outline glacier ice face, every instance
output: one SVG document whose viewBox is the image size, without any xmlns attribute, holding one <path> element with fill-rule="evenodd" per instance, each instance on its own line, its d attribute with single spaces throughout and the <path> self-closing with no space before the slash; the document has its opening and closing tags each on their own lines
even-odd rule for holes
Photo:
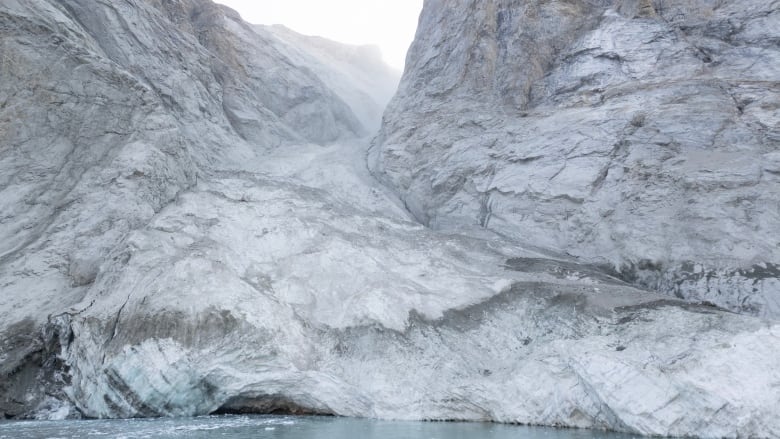
<svg viewBox="0 0 780 439">
<path fill-rule="evenodd" d="M 427 1 L 399 92 L 387 111 L 385 122 L 372 150 L 371 166 L 376 174 L 395 189 L 419 221 L 438 229 L 486 228 L 528 243 L 577 256 L 583 261 L 611 266 L 633 283 L 686 298 L 709 301 L 736 311 L 775 317 L 780 315 L 780 284 L 777 267 L 780 260 L 780 181 L 777 174 L 780 60 L 780 15 L 776 1 L 615 1 L 588 1 Z"/>
<path fill-rule="evenodd" d="M 234 12 L 204 0 L 97 2 L 74 0 L 26 2 L 10 0 L 0 3 L 0 149 L 0 213 L 0 408 L 5 416 L 64 417 L 182 416 L 224 411 L 320 413 L 398 419 L 464 419 L 612 429 L 642 434 L 746 437 L 779 435 L 780 377 L 780 328 L 776 323 L 659 295 L 630 285 L 597 266 L 555 250 L 556 235 L 533 229 L 535 239 L 497 234 L 489 228 L 436 231 L 420 223 L 421 212 L 437 212 L 425 198 L 399 197 L 374 179 L 366 165 L 368 140 L 357 138 L 371 120 L 371 107 L 387 98 L 371 56 L 275 28 L 256 28 L 242 22 Z M 503 119 L 475 105 L 452 127 L 446 118 L 418 121 L 433 141 L 443 134 L 423 122 L 439 123 L 453 135 L 477 125 L 493 126 L 500 135 Z M 563 124 L 605 113 L 574 107 L 548 109 Z M 484 150 L 463 143 L 447 159 L 478 166 Z M 489 2 L 469 16 L 502 11 L 510 4 Z M 372 165 L 401 166 L 373 148 Z M 392 108 L 410 96 L 411 69 Z M 641 2 L 622 6 L 622 14 L 647 14 Z M 438 2 L 428 1 L 422 24 L 431 25 Z M 734 161 L 733 175 L 747 173 L 751 162 Z M 515 88 L 530 71 L 508 79 Z M 434 96 L 419 103 L 447 106 Z M 678 114 L 691 112 L 683 99 Z M 550 123 L 529 115 L 541 128 Z M 470 199 L 459 194 L 464 212 Z M 661 101 L 663 89 L 648 94 Z M 564 25 L 580 31 L 578 20 Z M 487 223 L 503 221 L 490 213 Z"/>
</svg>

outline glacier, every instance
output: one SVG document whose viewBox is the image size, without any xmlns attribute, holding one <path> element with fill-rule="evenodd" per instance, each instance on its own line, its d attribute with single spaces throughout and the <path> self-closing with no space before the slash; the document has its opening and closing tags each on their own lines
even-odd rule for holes
<svg viewBox="0 0 780 439">
<path fill-rule="evenodd" d="M 774 176 L 777 46 L 772 46 L 776 8 L 756 0 L 747 7 L 724 1 L 710 14 L 705 3 L 690 2 L 677 20 L 701 20 L 691 32 L 712 28 L 722 14 L 757 23 L 733 33 L 742 46 L 709 52 L 720 61 L 715 73 L 748 71 L 755 75 L 725 89 L 753 90 L 737 121 L 711 78 L 689 80 L 689 48 L 669 35 L 664 20 L 678 10 L 664 2 L 427 1 L 398 93 L 381 116 L 400 78 L 380 63 L 373 48 L 345 46 L 278 27 L 248 25 L 234 11 L 205 0 L 132 0 L 122 3 L 87 0 L 8 0 L 0 4 L 0 237 L 0 412 L 11 418 L 113 418 L 280 412 L 413 420 L 469 420 L 615 430 L 646 435 L 713 437 L 780 437 L 780 327 L 773 318 L 777 194 Z M 611 166 L 595 192 L 584 182 L 608 160 L 613 134 L 624 126 L 625 148 L 641 139 L 673 145 L 671 172 L 686 173 L 689 183 L 680 194 L 669 181 L 651 179 L 658 149 L 634 148 L 650 168 L 629 168 L 618 181 Z M 701 211 L 690 206 L 691 218 L 668 215 L 641 189 L 650 187 L 658 199 L 689 197 L 722 213 L 700 224 L 723 236 L 723 248 L 683 233 L 675 220 L 695 224 Z M 577 231 L 556 229 L 566 213 L 583 232 L 621 190 L 634 198 L 635 210 L 605 216 L 588 240 L 566 240 Z M 618 268 L 642 255 L 664 254 L 656 239 L 668 239 L 683 247 L 668 261 L 638 264 L 633 277 Z M 677 282 L 684 271 L 672 264 L 684 265 L 700 279 L 735 286 L 720 300 L 698 281 Z M 723 123 L 715 155 L 693 150 L 714 119 Z M 535 185 L 534 218 L 521 219 L 519 185 Z M 549 42 L 527 53 L 529 36 L 514 31 L 530 22 Z M 552 184 L 545 178 L 566 146 L 573 151 Z M 737 229 L 735 196 L 755 205 Z M 493 32 L 520 38 L 509 45 L 486 46 Z M 729 252 L 737 235 L 756 246 L 750 253 Z M 656 51 L 676 57 L 662 70 L 652 66 Z M 639 51 L 615 35 L 649 40 Z M 738 288 L 751 288 L 746 302 L 732 303 Z M 613 73 L 612 51 L 629 73 Z M 743 139 L 739 151 L 726 151 L 728 139 Z M 753 184 L 741 184 L 754 170 L 764 176 Z M 629 234 L 601 241 L 599 233 Z M 590 90 L 594 77 L 604 91 Z"/>
</svg>

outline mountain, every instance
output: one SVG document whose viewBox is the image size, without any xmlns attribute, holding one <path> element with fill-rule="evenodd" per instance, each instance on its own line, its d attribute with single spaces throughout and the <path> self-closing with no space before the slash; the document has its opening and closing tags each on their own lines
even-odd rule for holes
<svg viewBox="0 0 780 439">
<path fill-rule="evenodd" d="M 302 69 L 310 69 L 352 109 L 362 124 L 369 129 L 372 135 L 379 129 L 383 112 L 388 103 L 395 93 L 401 74 L 383 63 L 379 48 L 375 46 L 351 46 L 338 43 L 319 37 L 301 35 L 281 25 L 265 26 L 257 25 L 256 32 L 270 34 L 287 44 L 289 48 L 286 53 L 295 53 L 290 57 L 297 61 L 297 66 Z"/>
<path fill-rule="evenodd" d="M 780 4 L 776 1 L 672 1 L 654 0 L 596 1 L 429 1 L 426 6 L 398 95 L 387 110 L 385 122 L 372 150 L 372 170 L 398 193 L 419 221 L 437 230 L 487 229 L 523 242 L 608 268 L 626 282 L 682 298 L 707 301 L 734 311 L 775 318 L 780 316 L 780 180 L 780 46 Z"/>
<path fill-rule="evenodd" d="M 104 269 L 135 231 L 146 227 L 154 217 L 214 176 L 255 168 L 262 156 L 285 145 L 322 144 L 364 136 L 370 131 L 356 114 L 365 108 L 351 107 L 326 82 L 367 81 L 348 75 L 380 70 L 375 59 L 345 58 L 337 71 L 318 64 L 316 71 L 298 66 L 300 49 L 244 23 L 236 12 L 206 0 L 99 2 L 88 0 L 27 2 L 11 0 L 1 4 L 2 44 L 0 71 L 0 170 L 0 286 L 0 329 L 4 335 L 0 357 L 4 375 L 40 350 L 38 328 L 51 318 L 88 299 Z M 391 75 L 384 75 L 389 89 L 395 81 Z M 23 398 L 10 406 L 26 406 Z M 330 43 L 329 50 L 337 52 L 337 43 Z"/>
<path fill-rule="evenodd" d="M 636 227 L 637 240 L 567 242 L 552 230 L 600 215 L 596 201 L 575 201 L 581 192 L 627 194 L 645 188 L 671 201 L 703 185 L 714 188 L 688 209 L 699 216 L 696 203 L 709 203 L 721 213 L 701 226 L 722 230 L 738 209 L 728 198 L 740 191 L 756 191 L 750 243 L 773 245 L 772 174 L 773 119 L 774 9 L 763 3 L 678 4 L 595 1 L 426 1 L 404 76 L 373 143 L 365 138 L 397 80 L 370 48 L 343 46 L 281 28 L 248 25 L 233 11 L 205 0 L 6 0 L 0 4 L 0 406 L 5 417 L 39 419 L 176 416 L 216 413 L 309 413 L 396 419 L 473 420 L 608 429 L 643 434 L 712 437 L 780 436 L 780 325 L 748 314 L 771 315 L 771 307 L 732 306 L 742 315 L 703 301 L 677 299 L 655 283 L 664 272 L 647 263 L 632 276 L 603 265 L 616 254 L 628 261 L 633 253 L 610 253 L 599 246 L 620 245 L 637 253 L 665 237 L 653 221 L 667 220 L 679 246 L 706 249 L 704 243 L 676 230 L 675 215 L 629 216 L 659 207 L 644 191 L 632 199 L 637 210 L 619 213 L 625 224 L 606 219 L 592 233 Z M 695 156 L 686 141 L 699 142 L 700 124 L 734 108 L 716 100 L 708 82 L 688 74 L 689 49 L 667 45 L 656 62 L 655 46 L 673 38 L 659 29 L 673 24 L 694 34 L 732 28 L 732 44 L 700 36 L 720 50 L 707 52 L 722 73 L 752 64 L 736 87 L 754 87 L 753 98 L 716 137 L 744 139 L 742 156 Z M 687 167 L 694 156 L 720 172 L 689 169 L 690 186 L 677 187 L 644 168 L 607 171 L 598 190 L 579 186 L 603 157 L 599 145 L 614 143 L 612 128 L 628 117 L 630 126 L 614 163 L 645 151 L 650 164 L 660 146 L 631 149 L 638 138 L 669 136 L 679 158 L 665 161 Z M 712 246 L 711 252 L 690 253 L 708 280 L 717 261 L 730 270 L 750 258 Z M 540 177 L 564 143 L 572 149 L 568 185 Z M 771 253 L 766 254 L 750 303 L 771 297 Z M 763 169 L 759 183 L 729 189 L 725 176 L 737 181 L 745 163 Z M 524 199 L 503 188 L 524 179 L 538 187 L 538 199 Z M 482 206 L 475 181 L 483 176 L 494 200 Z M 602 92 L 583 92 L 591 81 L 604 81 Z M 560 220 L 561 205 L 578 221 Z M 531 226 L 546 214 L 549 228 Z M 534 203 L 523 220 L 520 203 Z M 487 160 L 494 172 L 480 177 Z M 637 53 L 631 42 L 647 41 Z"/>
</svg>

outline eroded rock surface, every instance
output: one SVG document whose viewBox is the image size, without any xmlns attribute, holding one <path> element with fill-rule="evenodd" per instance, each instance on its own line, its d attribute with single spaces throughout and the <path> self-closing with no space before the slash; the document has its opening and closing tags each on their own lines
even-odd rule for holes
<svg viewBox="0 0 780 439">
<path fill-rule="evenodd" d="M 434 230 L 415 219 L 444 229 L 435 188 L 453 188 L 465 213 L 472 195 L 459 189 L 476 176 L 463 167 L 430 191 L 396 194 L 373 179 L 366 165 L 367 142 L 357 138 L 371 119 L 364 99 L 382 100 L 371 55 L 278 30 L 245 25 L 234 12 L 203 0 L 155 1 L 7 1 L 0 3 L 0 168 L 0 213 L 0 409 L 4 416 L 38 418 L 165 416 L 257 412 L 316 413 L 396 419 L 458 419 L 613 429 L 641 434 L 745 437 L 780 436 L 780 327 L 774 322 L 728 312 L 709 304 L 674 299 L 630 285 L 588 258 L 568 256 L 547 240 L 559 239 L 539 228 L 534 235 L 514 236 L 494 224 L 509 224 L 492 210 L 485 210 L 483 227 L 461 232 Z M 665 12 L 649 2 L 615 5 L 547 1 L 518 14 L 515 2 L 483 2 L 442 9 L 444 2 L 428 1 L 403 89 L 391 108 L 380 142 L 404 119 L 411 136 L 418 136 L 445 173 L 453 171 L 452 162 L 481 167 L 484 150 L 472 144 L 475 129 L 503 155 L 508 123 L 539 133 L 611 114 L 620 126 L 624 111 L 576 104 L 579 94 L 553 93 L 564 103 L 530 104 L 552 88 L 539 86 L 562 49 L 555 30 L 566 30 L 568 45 L 608 24 L 651 26 Z M 459 70 L 458 40 L 427 46 L 428 32 L 453 32 L 459 19 L 474 23 L 495 12 L 517 44 L 539 49 L 539 59 L 505 73 L 489 54 L 457 78 L 433 75 L 414 85 L 415 74 L 427 65 Z M 372 166 L 383 163 L 386 181 L 416 156 L 380 145 L 374 148 Z M 678 97 L 677 118 L 695 115 L 692 95 L 648 85 L 648 103 Z M 537 46 L 511 28 L 527 15 L 542 20 L 529 30 L 545 34 Z M 463 142 L 444 158 L 432 155 L 446 136 L 458 136 Z M 637 136 L 658 117 L 648 104 L 645 119 L 629 114 Z M 421 108 L 395 114 L 411 96 L 419 86 Z M 451 108 L 464 117 L 452 125 L 449 98 L 457 96 L 470 105 Z M 743 275 L 764 278 L 777 267 L 766 263 Z M 527 122 L 518 122 L 505 105 L 528 108 Z M 750 163 L 749 157 L 729 167 L 739 176 Z M 410 185 L 432 168 L 411 168 Z M 755 97 L 769 106 L 773 98 L 757 87 Z M 472 97 L 486 93 L 498 99 L 478 105 Z M 519 148 L 516 162 L 552 162 L 552 158 L 524 159 Z M 470 44 L 468 31 L 462 39 L 475 53 L 491 47 Z M 705 272 L 696 265 L 684 266 L 694 276 Z M 557 221 L 556 204 L 551 202 L 549 222 Z M 547 143 L 550 133 L 528 138 Z M 447 219 L 453 227 L 468 214 Z M 625 99 L 639 99 L 629 86 Z M 507 167 L 506 178 L 522 178 Z"/>
<path fill-rule="evenodd" d="M 363 66 L 343 67 L 362 59 L 345 60 L 337 71 L 320 64 L 318 72 L 296 65 L 299 49 L 242 21 L 236 12 L 205 0 L 179 1 L 142 0 L 123 2 L 82 0 L 34 1 L 11 0 L 0 3 L 0 330 L 7 341 L 0 350 L 3 375 L 44 367 L 41 325 L 83 299 L 101 273 L 101 268 L 132 231 L 145 226 L 161 210 L 213 173 L 226 169 L 238 170 L 251 159 L 280 146 L 313 142 L 321 144 L 364 135 L 370 132 L 343 97 L 324 81 L 349 83 Z M 31 409 L 42 395 L 30 393 L 27 400 L 16 394 L 0 409 L 13 415 Z"/>
<path fill-rule="evenodd" d="M 612 267 L 633 283 L 681 297 L 712 302 L 732 310 L 776 318 L 780 315 L 780 282 L 776 268 L 780 259 L 780 147 L 780 4 L 776 1 L 596 1 L 428 0 L 398 94 L 389 107 L 382 130 L 373 147 L 371 165 L 376 174 L 395 189 L 418 220 L 436 229 L 486 228 L 531 244 L 576 256 L 583 261 Z"/>
</svg>

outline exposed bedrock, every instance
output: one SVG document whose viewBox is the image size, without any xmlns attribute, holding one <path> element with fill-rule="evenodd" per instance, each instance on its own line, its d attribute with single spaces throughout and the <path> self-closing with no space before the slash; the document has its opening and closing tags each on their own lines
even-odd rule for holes
<svg viewBox="0 0 780 439">
<path fill-rule="evenodd" d="M 427 1 L 406 75 L 369 157 L 371 168 L 387 185 L 376 182 L 366 165 L 368 142 L 358 138 L 377 123 L 393 77 L 370 48 L 346 47 L 284 29 L 249 26 L 234 12 L 205 0 L 5 0 L 0 3 L 0 412 L 7 418 L 42 418 L 187 416 L 214 413 L 310 413 L 400 419 L 473 420 L 611 429 L 641 434 L 711 437 L 780 437 L 780 327 L 773 321 L 726 311 L 717 305 L 771 317 L 777 278 L 777 74 L 776 2 L 730 2 Z M 644 285 L 695 300 L 683 300 L 649 291 Z"/>
<path fill-rule="evenodd" d="M 645 434 L 723 437 L 778 435 L 780 336 L 777 325 L 723 311 L 710 305 L 692 304 L 639 290 L 587 266 L 544 258 L 495 241 L 439 234 L 409 222 L 379 218 L 317 192 L 256 179 L 254 188 L 245 181 L 228 179 L 185 196 L 161 213 L 147 229 L 133 233 L 124 252 L 99 278 L 90 293 L 62 322 L 74 336 L 60 357 L 70 366 L 65 390 L 77 411 L 89 417 L 177 416 L 210 413 L 312 413 L 402 419 L 481 420 L 610 429 Z M 297 205 L 298 218 L 290 219 L 282 213 Z"/>
<path fill-rule="evenodd" d="M 376 175 L 396 190 L 411 212 L 423 223 L 440 230 L 485 228 L 534 245 L 578 257 L 581 261 L 608 266 L 633 283 L 679 297 L 710 301 L 731 310 L 775 318 L 780 316 L 780 284 L 776 268 L 780 260 L 780 6 L 777 1 L 524 1 L 428 0 L 425 6 L 400 89 L 386 112 L 384 124 L 372 148 L 370 165 Z"/>
<path fill-rule="evenodd" d="M 331 52 L 354 53 L 365 49 L 323 41 L 322 47 L 309 49 L 310 62 L 299 55 L 303 49 L 242 21 L 236 12 L 206 0 L 137 0 L 120 2 L 85 0 L 10 0 L 0 3 L 0 335 L 0 358 L 2 381 L 0 411 L 12 415 L 33 410 L 46 394 L 24 388 L 36 385 L 36 373 L 47 364 L 44 324 L 83 300 L 116 250 L 132 231 L 143 227 L 169 204 L 217 171 L 237 172 L 261 155 L 284 145 L 321 144 L 358 137 L 369 132 L 361 121 L 378 122 L 378 115 L 356 117 L 365 106 L 382 107 L 387 96 L 368 89 L 368 84 L 380 83 L 391 89 L 395 80 L 391 69 L 371 58 L 347 57 L 335 71 L 314 59 L 327 58 Z M 359 82 L 348 96 L 325 83 L 342 83 Z M 9 390 L 11 372 L 25 385 Z M 372 79 L 349 78 L 372 72 Z M 360 98 L 364 107 L 349 106 Z"/>
</svg>

